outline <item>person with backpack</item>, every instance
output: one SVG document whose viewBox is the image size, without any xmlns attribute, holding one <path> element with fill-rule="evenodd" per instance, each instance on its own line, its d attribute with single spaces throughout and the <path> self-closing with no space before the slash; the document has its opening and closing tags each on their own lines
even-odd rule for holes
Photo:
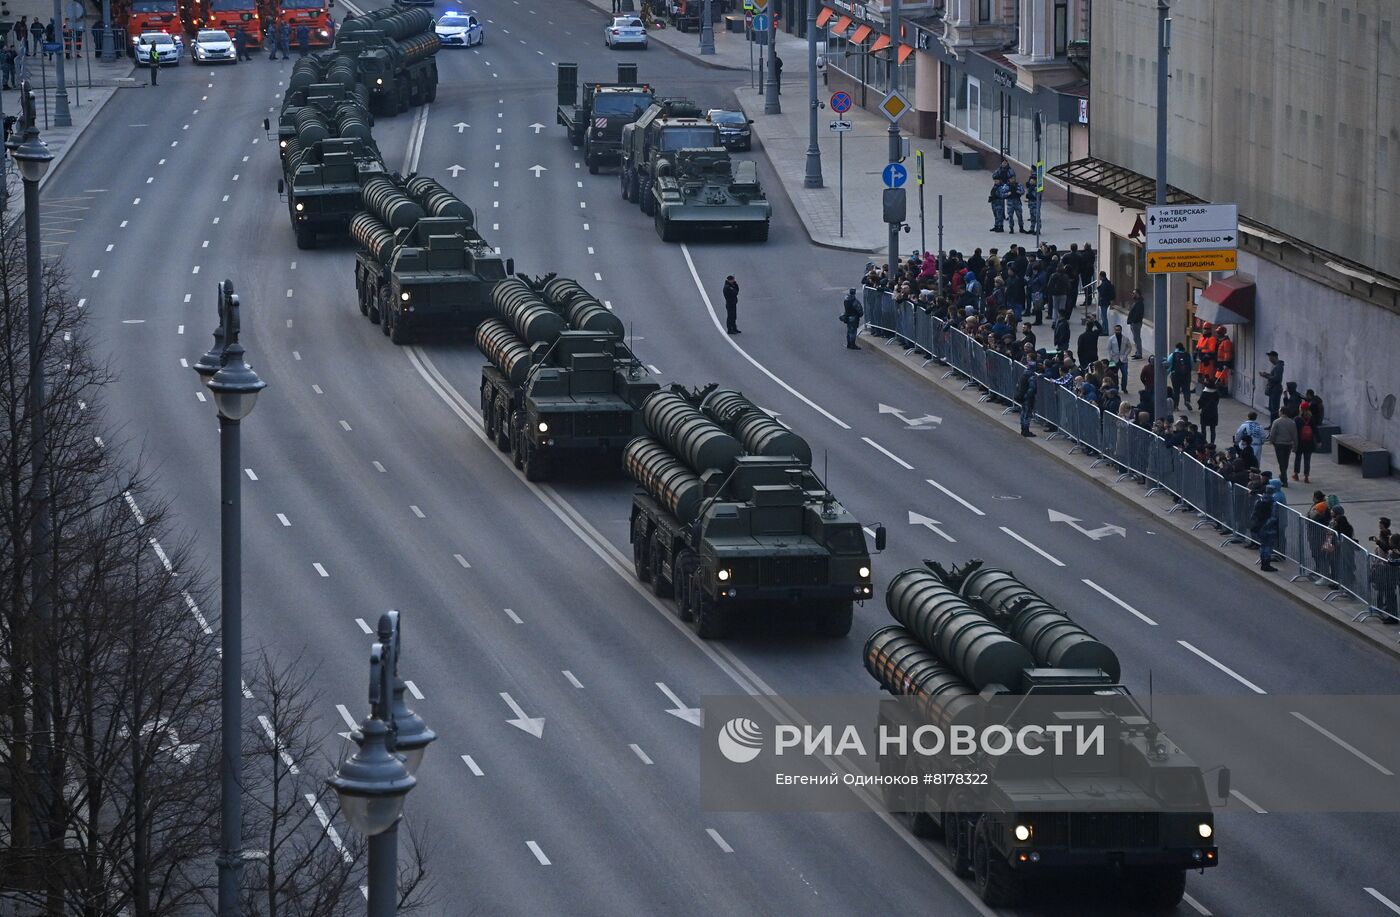
<svg viewBox="0 0 1400 917">
<path fill-rule="evenodd" d="M 1192 409 L 1190 401 L 1191 391 L 1191 358 L 1183 343 L 1178 342 L 1168 358 L 1167 364 L 1170 382 L 1169 395 L 1175 412 L 1179 402 L 1183 402 L 1187 411 Z"/>
<path fill-rule="evenodd" d="M 1288 466 L 1289 458 L 1293 450 L 1298 444 L 1299 433 L 1297 423 L 1286 409 L 1270 426 L 1267 435 L 1267 441 L 1273 445 L 1279 468 L 1279 480 L 1286 488 L 1289 470 Z"/>
<path fill-rule="evenodd" d="M 857 297 L 855 288 L 850 288 L 843 304 L 843 313 L 839 319 L 846 325 L 846 345 L 848 349 L 861 349 L 856 341 L 864 311 Z"/>
<path fill-rule="evenodd" d="M 1310 469 L 1312 456 L 1316 449 L 1317 435 L 1310 408 L 1305 403 L 1295 420 L 1297 431 L 1297 449 L 1294 457 L 1293 480 L 1298 481 L 1301 470 L 1304 483 L 1310 482 Z M 1291 409 L 1285 408 L 1285 413 Z"/>
</svg>

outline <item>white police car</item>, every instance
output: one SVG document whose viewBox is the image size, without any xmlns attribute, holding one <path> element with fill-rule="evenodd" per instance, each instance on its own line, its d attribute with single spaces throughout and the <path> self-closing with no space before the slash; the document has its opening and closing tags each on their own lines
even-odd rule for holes
<svg viewBox="0 0 1400 917">
<path fill-rule="evenodd" d="M 636 47 L 646 51 L 648 44 L 648 36 L 643 21 L 635 16 L 619 16 L 613 18 L 609 24 L 605 26 L 604 33 L 605 47 L 616 48 L 627 46 Z"/>
<path fill-rule="evenodd" d="M 182 38 L 162 32 L 146 32 L 133 39 L 135 60 L 138 66 L 150 66 L 152 48 L 158 49 L 160 66 L 179 66 L 184 48 Z"/>
<path fill-rule="evenodd" d="M 196 34 L 192 51 L 194 60 L 199 63 L 225 62 L 238 63 L 235 46 L 232 38 L 226 31 L 214 29 L 203 29 Z"/>
<path fill-rule="evenodd" d="M 448 11 L 438 18 L 435 24 L 435 31 L 442 45 L 447 46 L 469 47 L 484 45 L 484 30 L 480 20 L 476 14 L 453 11 Z"/>
</svg>

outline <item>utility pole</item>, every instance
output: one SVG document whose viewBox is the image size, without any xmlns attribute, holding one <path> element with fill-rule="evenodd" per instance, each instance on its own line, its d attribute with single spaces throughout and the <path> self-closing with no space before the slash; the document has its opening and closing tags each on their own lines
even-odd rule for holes
<svg viewBox="0 0 1400 917">
<path fill-rule="evenodd" d="M 781 107 L 779 97 L 778 55 L 776 45 L 777 38 L 776 7 L 767 13 L 768 31 L 768 64 L 769 70 L 764 109 L 766 115 L 781 114 Z"/>
<path fill-rule="evenodd" d="M 819 105 L 818 94 L 816 0 L 806 0 L 807 13 L 806 30 L 808 57 L 809 121 L 809 143 L 806 155 L 806 169 L 804 180 L 804 188 L 823 188 L 820 150 L 818 142 L 818 117 Z"/>
<path fill-rule="evenodd" d="M 1159 52 L 1157 74 L 1156 205 L 1167 204 L 1167 154 L 1169 55 L 1171 40 L 1170 0 L 1158 0 Z M 1168 276 L 1161 272 L 1154 277 L 1154 351 L 1155 359 L 1153 395 L 1154 419 L 1166 418 L 1168 405 L 1165 370 L 1169 338 L 1168 297 Z"/>
<path fill-rule="evenodd" d="M 56 78 L 54 116 L 53 123 L 54 127 L 71 127 L 72 123 L 66 89 L 65 64 L 62 54 L 55 54 L 54 59 Z M 52 11 L 55 30 L 55 38 L 61 49 L 64 44 L 64 38 L 62 26 L 64 19 L 61 7 L 61 0 L 52 0 Z M 76 34 L 73 40 L 76 44 Z"/>
<path fill-rule="evenodd" d="M 888 82 L 890 92 L 899 92 L 898 79 L 898 40 L 900 25 L 900 0 L 890 0 L 890 32 L 892 39 L 888 68 Z M 895 275 L 899 262 L 899 236 L 902 226 L 896 222 L 888 224 L 889 271 L 892 279 Z M 897 163 L 902 158 L 901 135 L 896 119 L 890 119 L 889 132 L 889 163 Z"/>
<path fill-rule="evenodd" d="M 711 6 L 712 0 L 704 0 L 702 10 L 702 20 L 700 30 L 700 38 L 699 53 L 703 56 L 716 55 L 712 22 L 712 10 Z"/>
</svg>

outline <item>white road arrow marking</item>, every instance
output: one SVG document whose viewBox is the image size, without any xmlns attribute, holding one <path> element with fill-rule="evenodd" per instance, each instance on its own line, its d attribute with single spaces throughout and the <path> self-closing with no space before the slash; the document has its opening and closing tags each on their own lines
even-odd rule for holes
<svg viewBox="0 0 1400 917">
<path fill-rule="evenodd" d="M 1126 528 L 1110 524 L 1103 525 L 1096 529 L 1089 530 L 1079 524 L 1081 520 L 1049 508 L 1048 513 L 1049 521 L 1053 523 L 1065 523 L 1082 534 L 1096 541 L 1112 535 L 1126 538 Z"/>
<path fill-rule="evenodd" d="M 452 173 L 452 177 L 456 178 L 465 167 L 455 164 L 447 168 Z"/>
<path fill-rule="evenodd" d="M 930 414 L 915 418 L 905 417 L 905 412 L 900 409 L 881 403 L 877 406 L 880 414 L 891 414 L 897 417 L 909 427 L 920 429 L 930 429 L 941 424 L 943 418 Z"/>
<path fill-rule="evenodd" d="M 501 692 L 499 696 L 510 708 L 517 718 L 506 720 L 508 724 L 512 725 L 538 738 L 542 737 L 542 733 L 545 721 L 543 717 L 532 718 L 528 717 L 518 703 L 507 693 Z"/>
<path fill-rule="evenodd" d="M 358 725 L 346 706 L 342 704 L 337 704 L 336 707 L 342 718 L 350 731 L 337 733 L 348 741 L 352 739 L 354 734 L 358 732 Z"/>
<path fill-rule="evenodd" d="M 950 543 L 956 543 L 956 539 L 946 533 L 939 528 L 941 523 L 936 520 L 912 511 L 908 511 L 908 520 L 909 524 L 923 526 L 941 537 Z"/>
<path fill-rule="evenodd" d="M 464 122 L 458 122 L 452 126 L 456 127 L 459 134 L 465 132 L 463 131 L 471 125 Z"/>
<path fill-rule="evenodd" d="M 535 134 L 538 135 L 546 126 L 542 124 L 537 122 L 529 125 L 529 127 L 533 129 Z"/>
<path fill-rule="evenodd" d="M 692 708 L 686 707 L 673 691 L 664 684 L 659 682 L 655 684 L 675 707 L 667 710 L 666 712 L 694 725 L 700 726 L 702 722 L 702 711 L 698 708 Z"/>
<path fill-rule="evenodd" d="M 536 165 L 529 167 L 528 170 L 534 172 L 536 178 L 541 177 L 542 172 L 549 170 L 545 167 L 536 163 Z"/>
</svg>

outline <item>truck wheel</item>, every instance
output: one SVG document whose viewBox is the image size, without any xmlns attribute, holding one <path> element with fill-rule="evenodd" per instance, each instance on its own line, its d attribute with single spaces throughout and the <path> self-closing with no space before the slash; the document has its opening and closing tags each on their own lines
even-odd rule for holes
<svg viewBox="0 0 1400 917">
<path fill-rule="evenodd" d="M 658 209 L 655 218 L 655 227 L 658 234 L 663 242 L 674 242 L 678 240 L 680 234 L 679 231 L 665 215 Z"/>
<path fill-rule="evenodd" d="M 380 325 L 382 334 L 387 337 L 391 336 L 393 324 L 395 320 L 394 313 L 394 309 L 391 307 L 382 310 L 382 318 Z"/>
<path fill-rule="evenodd" d="M 769 229 L 770 225 L 768 221 L 764 222 L 753 227 L 750 232 L 751 239 L 755 241 L 767 241 L 769 237 Z"/>
<path fill-rule="evenodd" d="M 638 580 L 643 583 L 648 583 L 651 578 L 651 569 L 646 553 L 647 541 L 634 534 L 632 543 L 633 551 L 634 572 Z"/>
<path fill-rule="evenodd" d="M 595 155 L 588 151 L 587 146 L 585 149 L 585 163 L 590 174 L 598 174 L 600 170 L 599 164 Z"/>
<path fill-rule="evenodd" d="M 298 226 L 294 228 L 298 249 L 304 250 L 315 249 L 317 245 L 317 236 L 315 231 L 309 228 Z"/>
<path fill-rule="evenodd" d="M 913 812 L 910 829 L 915 836 L 922 838 L 937 838 L 943 834 L 940 826 L 932 816 L 925 812 Z"/>
<path fill-rule="evenodd" d="M 510 413 L 507 406 L 498 404 L 495 410 L 496 426 L 495 441 L 500 452 L 509 453 L 511 449 Z"/>
<path fill-rule="evenodd" d="M 831 638 L 842 638 L 849 634 L 853 621 L 853 602 L 844 600 L 839 600 L 826 603 L 821 609 L 818 624 L 819 633 L 823 636 Z"/>
<path fill-rule="evenodd" d="M 672 598 L 675 593 L 674 583 L 666 577 L 663 571 L 663 550 L 654 538 L 650 547 L 651 585 L 653 594 L 659 598 Z"/>
<path fill-rule="evenodd" d="M 686 549 L 681 552 L 676 562 L 675 583 L 677 612 L 680 619 L 687 622 L 694 620 L 694 601 L 698 590 L 693 581 L 695 573 L 698 568 L 698 559 L 692 550 Z"/>
<path fill-rule="evenodd" d="M 695 624 L 697 636 L 707 640 L 724 638 L 729 635 L 731 624 L 729 609 L 720 605 L 701 590 L 696 590 L 695 613 Z"/>
<path fill-rule="evenodd" d="M 367 316 L 369 313 L 368 290 L 367 286 L 362 283 L 357 285 L 357 295 L 359 310 L 363 316 Z"/>
<path fill-rule="evenodd" d="M 397 316 L 390 327 L 389 335 L 392 342 L 397 345 L 401 346 L 409 342 L 410 334 L 404 327 L 403 321 Z"/>
<path fill-rule="evenodd" d="M 651 191 L 651 181 L 648 179 L 639 182 L 638 189 L 638 197 L 641 209 L 644 215 L 652 217 L 655 213 L 655 204 L 652 198 Z"/>
<path fill-rule="evenodd" d="M 1019 878 L 1015 875 L 1010 866 L 992 846 L 989 835 L 990 831 L 987 819 L 984 815 L 978 822 L 974 835 L 972 864 L 974 885 L 983 901 L 990 907 L 1013 907 L 1019 897 Z"/>
<path fill-rule="evenodd" d="M 969 875 L 971 864 L 971 853 L 968 835 L 968 828 L 966 817 L 949 811 L 944 811 L 942 820 L 945 845 L 949 855 L 950 867 L 956 876 L 965 877 Z"/>
<path fill-rule="evenodd" d="M 379 298 L 377 294 L 373 289 L 366 292 L 367 306 L 367 315 L 372 324 L 379 324 L 381 321 L 381 315 L 379 307 Z"/>
<path fill-rule="evenodd" d="M 549 460 L 537 451 L 532 450 L 525 454 L 523 466 L 524 475 L 527 481 L 537 482 L 547 479 L 549 472 Z"/>
<path fill-rule="evenodd" d="M 1125 872 L 1123 879 L 1124 897 L 1137 909 L 1149 911 L 1171 911 L 1183 900 L 1185 886 L 1185 871 L 1178 869 L 1142 869 Z"/>
<path fill-rule="evenodd" d="M 523 471 L 525 463 L 525 452 L 526 446 L 523 423 L 523 416 L 512 416 L 511 427 L 511 450 L 513 462 L 516 469 Z"/>
<path fill-rule="evenodd" d="M 624 201 L 629 201 L 629 182 L 627 170 L 624 165 L 619 171 L 621 196 Z"/>
</svg>

